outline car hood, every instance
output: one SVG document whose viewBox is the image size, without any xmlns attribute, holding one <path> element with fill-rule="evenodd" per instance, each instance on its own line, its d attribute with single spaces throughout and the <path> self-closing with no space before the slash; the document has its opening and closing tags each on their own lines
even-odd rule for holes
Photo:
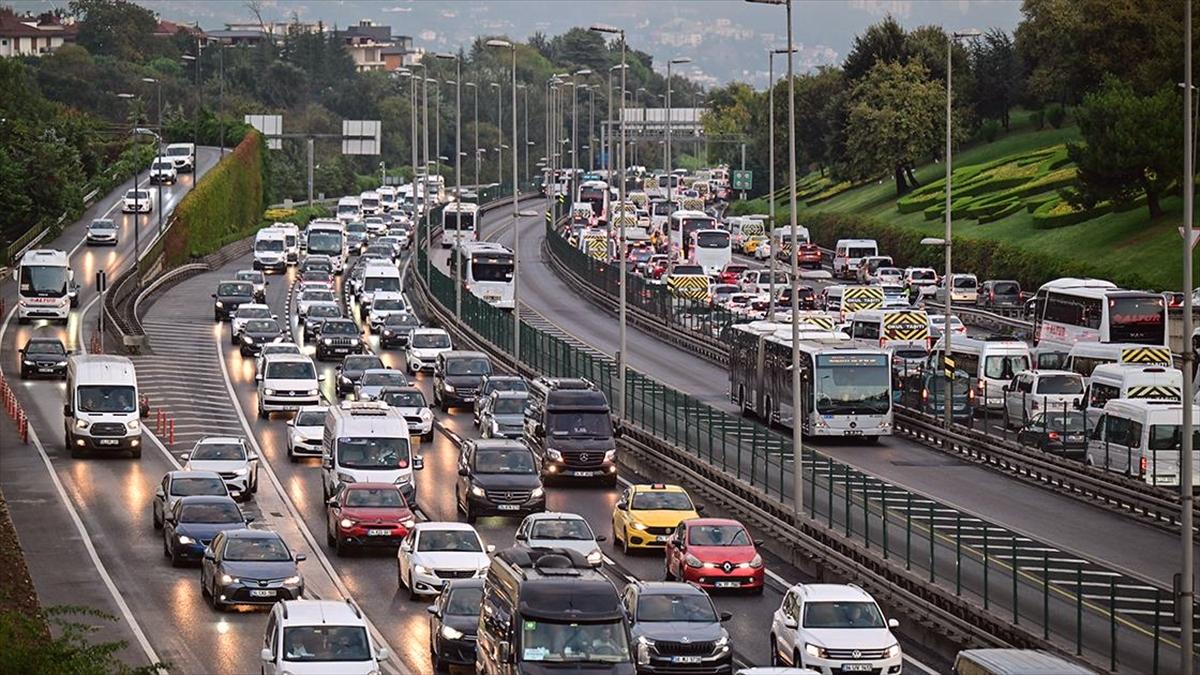
<svg viewBox="0 0 1200 675">
<path fill-rule="evenodd" d="M 702 561 L 720 564 L 727 561 L 735 564 L 743 562 L 750 562 L 756 554 L 755 546 L 703 546 L 689 545 L 687 551 L 694 555 Z"/>
<path fill-rule="evenodd" d="M 373 522 L 379 523 L 386 522 L 399 522 L 405 519 L 414 517 L 409 509 L 391 508 L 351 507 L 343 507 L 341 511 L 341 517 L 368 523 Z"/>
<path fill-rule="evenodd" d="M 303 662 L 281 661 L 281 671 L 295 675 L 366 675 L 377 672 L 377 662 L 373 659 L 367 661 L 338 663 L 332 662 Z"/>
<path fill-rule="evenodd" d="M 420 416 L 423 411 L 430 411 L 429 407 L 395 407 L 402 416 Z"/>
<path fill-rule="evenodd" d="M 216 299 L 226 305 L 233 304 L 237 305 L 252 302 L 253 298 L 250 296 L 222 296 L 218 295 Z"/>
<path fill-rule="evenodd" d="M 297 436 L 307 439 L 316 439 L 323 438 L 324 428 L 313 426 L 311 427 L 293 427 L 294 430 Z"/>
<path fill-rule="evenodd" d="M 270 378 L 263 381 L 263 388 L 290 390 L 310 390 L 319 388 L 316 380 L 310 379 L 278 379 Z"/>
<path fill-rule="evenodd" d="M 652 640 L 678 641 L 685 636 L 692 642 L 714 641 L 720 638 L 724 632 L 720 624 L 716 623 L 682 622 L 639 622 L 631 629 L 635 637 L 644 636 Z"/>
<path fill-rule="evenodd" d="M 245 523 L 239 522 L 237 523 L 181 523 L 176 525 L 175 530 L 177 534 L 188 536 L 195 539 L 209 540 L 221 531 L 241 529 L 246 527 Z"/>
<path fill-rule="evenodd" d="M 248 468 L 248 462 L 244 460 L 192 460 L 187 463 L 186 469 L 194 471 L 229 472 Z"/>
<path fill-rule="evenodd" d="M 295 562 L 291 560 L 285 561 L 224 561 L 222 565 L 224 572 L 236 577 L 246 577 L 252 579 L 271 579 L 284 578 L 298 574 L 298 568 Z"/>
<path fill-rule="evenodd" d="M 545 440 L 546 447 L 562 451 L 591 451 L 604 452 L 615 448 L 615 442 L 613 438 L 582 438 L 556 437 L 549 434 Z"/>
<path fill-rule="evenodd" d="M 522 414 L 516 413 L 518 414 L 512 414 L 494 415 L 492 418 L 499 427 L 519 427 L 523 425 L 524 417 Z"/>
<path fill-rule="evenodd" d="M 536 662 L 525 661 L 521 663 L 519 672 L 523 675 L 566 675 L 588 673 L 601 673 L 615 675 L 632 675 L 636 672 L 633 663 L 612 664 L 608 663 L 554 663 L 540 664 Z"/>
<path fill-rule="evenodd" d="M 443 378 L 446 383 L 456 387 L 473 387 L 477 388 L 481 386 L 483 377 L 476 375 L 447 375 Z"/>
<path fill-rule="evenodd" d="M 827 648 L 873 650 L 882 650 L 898 642 L 887 628 L 865 629 L 815 629 L 807 628 L 803 631 L 809 635 L 809 640 Z"/>
<path fill-rule="evenodd" d="M 479 620 L 478 613 L 474 615 L 443 615 L 442 619 L 442 623 L 458 630 L 466 636 L 476 636 Z"/>
<path fill-rule="evenodd" d="M 66 354 L 59 355 L 49 354 L 26 354 L 24 357 L 25 360 L 40 364 L 47 363 L 51 363 L 66 362 L 68 357 Z"/>
<path fill-rule="evenodd" d="M 449 348 L 436 347 L 432 348 L 410 347 L 409 351 L 411 354 L 424 360 L 432 360 L 439 354 L 446 351 L 449 351 Z"/>
<path fill-rule="evenodd" d="M 474 570 L 486 568 L 490 563 L 488 555 L 483 552 L 471 552 L 440 551 L 436 552 L 418 552 L 413 555 L 412 562 L 418 564 L 437 569 Z"/>
<path fill-rule="evenodd" d="M 472 475 L 472 482 L 486 489 L 533 489 L 541 485 L 539 478 L 536 473 L 524 474 L 482 473 Z"/>
<path fill-rule="evenodd" d="M 256 332 L 243 330 L 243 335 L 248 336 L 256 340 L 268 340 L 277 338 L 281 336 L 280 332 L 272 331 Z"/>
<path fill-rule="evenodd" d="M 589 540 L 566 540 L 544 539 L 531 539 L 526 542 L 532 548 L 564 548 L 578 552 L 585 556 L 595 551 L 599 551 L 599 546 L 595 541 Z"/>
</svg>

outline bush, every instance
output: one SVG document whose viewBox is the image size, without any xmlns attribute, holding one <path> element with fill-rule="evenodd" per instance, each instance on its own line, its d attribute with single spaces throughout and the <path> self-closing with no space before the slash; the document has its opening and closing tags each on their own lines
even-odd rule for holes
<svg viewBox="0 0 1200 675">
<path fill-rule="evenodd" d="M 1029 119 L 1031 126 L 1038 130 L 1042 130 L 1045 128 L 1046 118 L 1046 113 L 1044 109 L 1038 109 L 1031 112 L 1029 116 Z"/>
<path fill-rule="evenodd" d="M 984 121 L 979 128 L 979 135 L 985 143 L 991 143 L 998 137 L 1001 127 L 998 121 L 989 119 Z"/>
<path fill-rule="evenodd" d="M 1091 209 L 1078 208 L 1060 198 L 1046 201 L 1033 212 L 1033 226 L 1038 229 L 1051 229 L 1076 224 L 1103 214 L 1111 210 L 1111 205 L 1105 202 Z"/>
<path fill-rule="evenodd" d="M 765 198 L 761 197 L 756 199 L 746 200 L 738 200 L 731 202 L 727 211 L 727 215 L 732 216 L 739 216 L 769 213 L 769 201 Z"/>
<path fill-rule="evenodd" d="M 117 618 L 96 610 L 80 607 L 58 607 L 34 615 L 13 611 L 0 612 L 0 658 L 0 673 L 36 673 L 86 675 L 154 675 L 164 663 L 133 668 L 121 662 L 118 654 L 127 644 L 122 641 L 95 643 L 89 638 L 96 632 L 95 619 L 115 623 Z M 47 622 L 55 626 L 53 639 L 44 633 Z"/>
<path fill-rule="evenodd" d="M 1062 104 L 1054 104 L 1048 107 L 1046 115 L 1047 119 L 1052 127 L 1056 129 L 1061 128 L 1067 117 L 1067 110 Z"/>
</svg>

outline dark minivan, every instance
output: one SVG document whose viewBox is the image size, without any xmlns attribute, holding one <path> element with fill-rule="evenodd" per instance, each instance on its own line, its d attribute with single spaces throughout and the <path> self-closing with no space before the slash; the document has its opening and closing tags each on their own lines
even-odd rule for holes
<svg viewBox="0 0 1200 675">
<path fill-rule="evenodd" d="M 456 504 L 468 523 L 474 523 L 479 516 L 523 516 L 545 510 L 546 498 L 535 457 L 523 441 L 503 439 L 467 439 L 461 447 L 456 488 Z"/>
<path fill-rule="evenodd" d="M 616 438 L 621 430 L 613 422 L 606 396 L 587 380 L 566 378 L 539 378 L 531 384 L 525 413 L 524 436 L 541 461 L 543 478 L 570 477 L 598 479 L 611 486 L 617 484 Z"/>
<path fill-rule="evenodd" d="M 989 280 L 983 282 L 979 288 L 976 301 L 977 307 L 1014 309 L 1022 307 L 1021 286 L 1016 280 Z"/>
<path fill-rule="evenodd" d="M 433 396 L 435 405 L 445 411 L 454 406 L 474 403 L 484 379 L 492 374 L 492 365 L 488 356 L 480 352 L 451 350 L 438 355 L 434 367 L 434 387 Z"/>
</svg>

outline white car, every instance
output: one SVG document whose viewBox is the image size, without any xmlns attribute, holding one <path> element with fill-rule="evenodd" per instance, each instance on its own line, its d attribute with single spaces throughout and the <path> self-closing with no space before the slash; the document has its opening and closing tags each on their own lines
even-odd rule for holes
<svg viewBox="0 0 1200 675">
<path fill-rule="evenodd" d="M 256 453 L 248 447 L 244 439 L 237 437 L 207 437 L 197 442 L 191 451 L 180 455 L 185 461 L 183 471 L 208 471 L 218 473 L 226 484 L 232 497 L 243 500 L 249 499 L 251 494 L 257 492 L 258 482 L 258 465 L 259 459 Z"/>
<path fill-rule="evenodd" d="M 378 216 L 366 216 L 363 220 L 369 235 L 376 236 L 384 234 L 387 229 L 387 225 L 382 217 Z M 367 208 L 364 202 L 364 210 Z"/>
<path fill-rule="evenodd" d="M 151 191 L 144 189 L 130 189 L 124 194 L 122 205 L 122 213 L 150 213 L 153 209 L 153 196 Z"/>
<path fill-rule="evenodd" d="M 389 387 L 404 387 L 410 384 L 408 376 L 402 371 L 388 368 L 373 368 L 365 370 L 354 384 L 354 390 L 355 400 L 368 401 L 377 399 L 382 390 Z"/>
<path fill-rule="evenodd" d="M 319 383 L 325 377 L 318 374 L 311 358 L 305 355 L 277 354 L 266 357 L 261 371 L 256 374 L 258 401 L 257 406 L 259 418 L 267 419 L 273 411 L 294 411 L 302 407 L 319 405 L 320 401 Z"/>
<path fill-rule="evenodd" d="M 366 317 L 372 331 L 378 331 L 388 317 L 393 314 L 401 314 L 407 312 L 407 305 L 402 293 L 393 291 L 376 291 L 373 295 L 371 305 Z"/>
<path fill-rule="evenodd" d="M 419 328 L 412 331 L 406 353 L 406 361 L 409 371 L 414 374 L 422 370 L 432 370 L 438 355 L 452 349 L 452 342 L 450 336 L 445 330 L 433 328 Z"/>
<path fill-rule="evenodd" d="M 756 260 L 769 260 L 772 256 L 772 248 L 768 242 L 763 242 L 754 249 L 754 256 Z"/>
<path fill-rule="evenodd" d="M 402 542 L 398 551 L 398 580 L 401 587 L 407 588 L 411 599 L 416 599 L 421 595 L 439 595 L 447 578 L 484 578 L 490 564 L 489 554 L 496 548 L 491 545 L 485 547 L 478 533 L 472 525 L 455 522 L 424 522 L 416 524 Z"/>
<path fill-rule="evenodd" d="M 772 665 L 812 669 L 822 673 L 840 672 L 899 673 L 902 666 L 901 648 L 891 630 L 900 626 L 896 619 L 886 619 L 874 599 L 862 589 L 852 584 L 797 584 L 788 590 L 780 606 L 774 613 L 769 637 Z"/>
<path fill-rule="evenodd" d="M 930 335 L 933 340 L 939 339 L 945 331 L 946 319 L 946 315 L 942 314 L 928 314 L 931 326 Z M 952 316 L 951 321 L 952 331 L 957 335 L 966 335 L 967 330 L 966 327 L 958 316 Z"/>
<path fill-rule="evenodd" d="M 296 304 L 297 312 L 300 317 L 305 317 L 309 307 L 318 303 L 336 303 L 337 299 L 333 291 L 320 288 L 308 289 L 301 292 L 297 295 Z"/>
<path fill-rule="evenodd" d="M 149 179 L 152 184 L 169 184 L 174 185 L 177 181 L 178 176 L 176 167 L 171 159 L 167 157 L 158 157 L 151 163 L 149 173 Z"/>
<path fill-rule="evenodd" d="M 274 354 L 290 354 L 301 355 L 302 351 L 296 343 L 279 341 L 267 343 L 262 346 L 255 358 L 255 370 L 256 374 L 261 373 L 267 357 Z"/>
<path fill-rule="evenodd" d="M 874 277 L 878 284 L 883 285 L 903 285 L 905 276 L 904 271 L 899 268 L 893 267 L 881 267 L 876 270 Z"/>
<path fill-rule="evenodd" d="M 605 536 L 595 534 L 585 518 L 577 514 L 558 512 L 542 512 L 529 515 L 522 521 L 515 534 L 516 541 L 532 548 L 563 548 L 576 551 L 585 556 L 590 564 L 597 567 L 602 565 L 604 558 L 599 543 L 605 541 Z"/>
<path fill-rule="evenodd" d="M 172 162 L 178 172 L 189 173 L 194 171 L 195 165 L 195 146 L 191 143 L 178 143 L 168 145 L 166 149 L 166 155 Z"/>
<path fill-rule="evenodd" d="M 268 305 L 260 303 L 246 303 L 239 306 L 231 320 L 230 327 L 230 343 L 236 345 L 240 335 L 245 326 L 249 321 L 257 319 L 275 319 L 277 318 Z"/>
<path fill-rule="evenodd" d="M 381 673 L 382 663 L 392 657 L 387 647 L 377 646 L 362 612 L 352 601 L 318 600 L 283 600 L 272 607 L 260 655 L 263 675 L 308 675 L 317 673 L 335 675 L 367 675 Z"/>
<path fill-rule="evenodd" d="M 118 230 L 117 226 L 113 220 L 105 218 L 106 219 L 95 219 L 89 224 L 86 233 L 86 243 L 89 245 L 117 245 L 118 241 Z"/>
<path fill-rule="evenodd" d="M 294 417 L 287 422 L 288 431 L 287 436 L 287 447 L 289 459 L 294 462 L 301 456 L 321 456 L 326 412 L 326 406 L 307 406 L 299 409 Z"/>
<path fill-rule="evenodd" d="M 376 400 L 384 401 L 393 408 L 397 409 L 407 422 L 411 435 L 420 435 L 422 440 L 428 442 L 433 439 L 433 429 L 434 415 L 428 404 L 422 391 L 413 385 L 403 387 L 384 387 L 377 396 Z"/>
<path fill-rule="evenodd" d="M 1004 386 L 1005 424 L 1011 427 L 1023 426 L 1041 412 L 1051 412 L 1066 413 L 1076 410 L 1083 398 L 1085 385 L 1081 375 L 1073 371 L 1055 370 L 1027 370 L 1017 374 L 1010 383 Z"/>
</svg>

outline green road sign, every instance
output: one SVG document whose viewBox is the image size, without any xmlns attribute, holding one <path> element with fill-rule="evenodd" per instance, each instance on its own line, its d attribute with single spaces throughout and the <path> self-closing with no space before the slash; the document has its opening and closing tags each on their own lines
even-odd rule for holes
<svg viewBox="0 0 1200 675">
<path fill-rule="evenodd" d="M 753 172 L 749 170 L 734 170 L 732 173 L 732 188 L 735 190 L 752 190 L 752 184 Z"/>
</svg>

